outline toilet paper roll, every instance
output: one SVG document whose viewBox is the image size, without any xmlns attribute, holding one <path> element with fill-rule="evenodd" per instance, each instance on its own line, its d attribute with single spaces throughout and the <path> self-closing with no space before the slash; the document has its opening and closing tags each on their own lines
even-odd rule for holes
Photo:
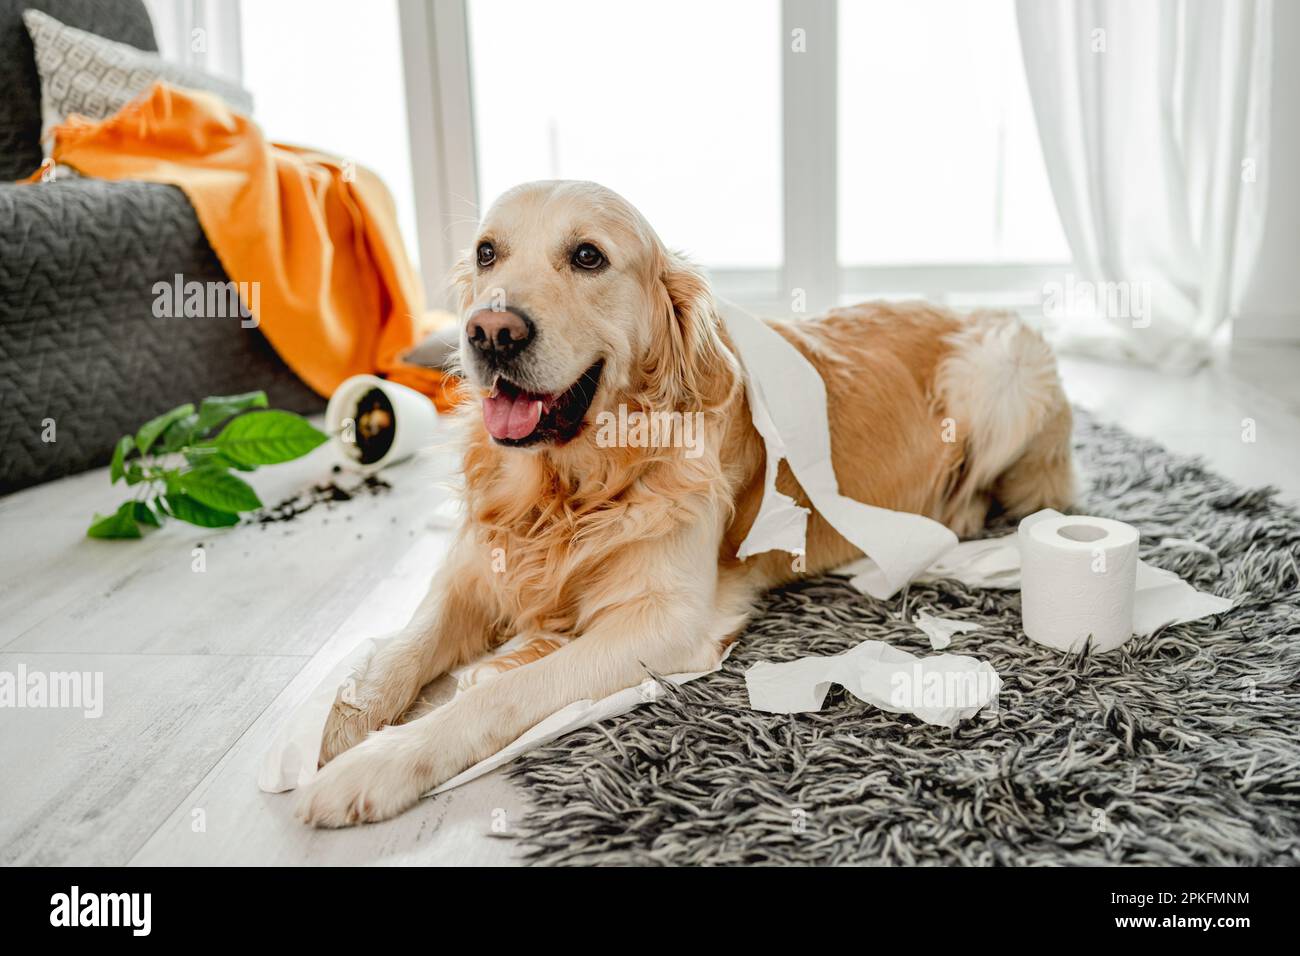
<svg viewBox="0 0 1300 956">
<path fill-rule="evenodd" d="M 1116 648 L 1132 637 L 1138 558 L 1139 533 L 1133 526 L 1111 519 L 1044 512 L 1022 520 L 1017 534 L 1022 563 L 1021 584 L 1023 630 L 1036 643 L 1067 651 L 1081 650 L 1090 637 L 1094 651 L 1103 652 Z"/>
</svg>

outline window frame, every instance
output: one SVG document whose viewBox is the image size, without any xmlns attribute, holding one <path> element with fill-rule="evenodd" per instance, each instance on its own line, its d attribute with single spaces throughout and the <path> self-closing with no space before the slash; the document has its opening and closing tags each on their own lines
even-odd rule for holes
<svg viewBox="0 0 1300 956">
<path fill-rule="evenodd" d="M 841 266 L 838 255 L 837 103 L 838 99 L 838 3 L 833 0 L 781 0 L 782 58 L 781 103 L 782 114 L 783 262 L 781 269 L 709 269 L 717 294 L 764 313 L 818 313 L 837 304 L 872 297 L 907 295 L 946 301 L 972 300 L 985 304 L 1024 304 L 1069 266 L 1068 262 L 977 262 Z M 401 25 L 421 267 L 431 304 L 451 305 L 444 283 L 459 253 L 472 243 L 479 208 L 468 29 L 467 0 L 398 0 Z M 815 57 L 795 49 L 795 30 L 803 30 L 804 50 L 816 50 Z M 824 50 L 818 44 L 831 37 Z"/>
<path fill-rule="evenodd" d="M 402 53 L 416 209 L 419 263 L 429 305 L 453 308 L 446 282 L 458 255 L 473 242 L 479 209 L 475 139 L 473 123 L 467 0 L 397 0 L 402 38 Z"/>
</svg>

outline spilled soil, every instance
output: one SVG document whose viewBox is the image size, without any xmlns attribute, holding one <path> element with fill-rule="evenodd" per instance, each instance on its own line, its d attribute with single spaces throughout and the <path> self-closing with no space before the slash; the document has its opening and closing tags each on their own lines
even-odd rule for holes
<svg viewBox="0 0 1300 956">
<path fill-rule="evenodd" d="M 388 492 L 392 486 L 386 481 L 374 475 L 358 478 L 349 483 L 336 477 L 326 482 L 317 484 L 272 506 L 265 507 L 246 516 L 242 524 L 266 526 L 294 521 L 304 514 L 322 505 L 332 510 L 335 505 L 360 497 L 372 497 Z M 339 466 L 334 466 L 333 474 L 338 477 L 343 472 Z"/>
</svg>

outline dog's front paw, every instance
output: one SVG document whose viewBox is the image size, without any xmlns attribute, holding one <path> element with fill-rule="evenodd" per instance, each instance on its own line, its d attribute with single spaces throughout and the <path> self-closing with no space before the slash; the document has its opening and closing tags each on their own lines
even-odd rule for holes
<svg viewBox="0 0 1300 956">
<path fill-rule="evenodd" d="M 322 768 L 318 774 L 299 794 L 295 814 L 299 820 L 311 826 L 333 828 L 389 819 L 414 805 L 428 786 L 421 781 L 408 753 L 392 746 L 381 734 L 342 754 Z"/>
<path fill-rule="evenodd" d="M 373 731 L 379 729 L 383 722 L 383 716 L 378 710 L 340 694 L 335 701 L 327 718 L 323 734 L 318 766 L 323 766 L 362 741 Z"/>
</svg>

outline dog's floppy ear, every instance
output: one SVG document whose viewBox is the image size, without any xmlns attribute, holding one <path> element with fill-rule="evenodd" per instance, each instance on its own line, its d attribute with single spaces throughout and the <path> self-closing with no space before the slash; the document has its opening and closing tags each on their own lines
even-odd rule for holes
<svg viewBox="0 0 1300 956">
<path fill-rule="evenodd" d="M 724 403 L 739 385 L 739 365 L 723 338 L 718 314 L 707 279 L 697 268 L 679 255 L 665 252 L 657 280 L 657 320 L 646 369 L 647 402 L 657 408 L 694 411 L 714 408 Z"/>
</svg>

